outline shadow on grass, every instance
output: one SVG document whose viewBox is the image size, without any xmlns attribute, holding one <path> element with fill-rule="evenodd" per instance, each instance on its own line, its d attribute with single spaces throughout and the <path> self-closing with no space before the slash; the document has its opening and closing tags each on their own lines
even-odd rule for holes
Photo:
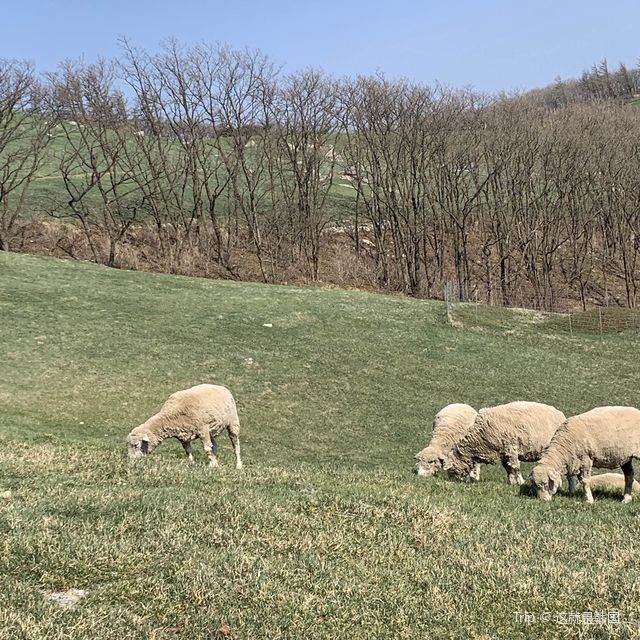
<svg viewBox="0 0 640 640">
<path fill-rule="evenodd" d="M 617 502 L 621 502 L 622 498 L 622 494 L 619 492 L 602 489 L 594 489 L 592 493 L 594 500 L 603 499 Z M 530 483 L 526 483 L 520 486 L 519 495 L 525 497 L 532 499 L 537 499 L 537 494 L 534 485 Z M 573 497 L 567 489 L 560 489 L 555 495 L 568 498 L 581 502 L 584 502 L 584 493 L 580 488 Z"/>
<path fill-rule="evenodd" d="M 614 491 L 603 489 L 593 489 L 592 493 L 594 500 L 603 499 L 612 501 L 617 502 L 622 502 L 622 494 L 618 491 Z M 576 496 L 584 501 L 584 494 L 579 490 Z"/>
<path fill-rule="evenodd" d="M 528 498 L 537 499 L 537 492 L 534 485 L 530 481 L 520 486 L 519 493 L 520 496 L 523 496 Z M 554 496 L 572 497 L 567 489 L 560 488 Z"/>
<path fill-rule="evenodd" d="M 537 495 L 535 488 L 532 483 L 527 483 L 520 485 L 519 490 L 519 495 L 529 498 L 536 499 Z"/>
</svg>

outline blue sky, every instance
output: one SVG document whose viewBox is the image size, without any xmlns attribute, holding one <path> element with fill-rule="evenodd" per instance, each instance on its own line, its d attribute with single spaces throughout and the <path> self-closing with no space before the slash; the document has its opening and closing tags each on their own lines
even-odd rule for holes
<svg viewBox="0 0 640 640">
<path fill-rule="evenodd" d="M 32 59 L 40 69 L 52 69 L 61 59 L 83 57 L 88 60 L 118 55 L 117 37 L 124 34 L 137 46 L 154 50 L 162 39 L 173 36 L 186 45 L 199 42 L 225 42 L 235 47 L 259 48 L 289 71 L 316 66 L 338 76 L 372 73 L 379 69 L 392 77 L 404 76 L 427 84 L 437 80 L 456 87 L 471 86 L 484 91 L 521 89 L 548 84 L 557 76 L 575 77 L 592 64 L 606 57 L 613 68 L 621 61 L 633 66 L 640 56 L 637 33 L 640 22 L 640 3 L 636 0 L 480 0 L 391 0 L 386 2 L 355 0 L 292 1 L 276 0 L 227 0 L 223 2 L 195 0 L 30 0 L 19 3 L 4 1 L 2 10 L 3 22 L 0 57 Z"/>
</svg>

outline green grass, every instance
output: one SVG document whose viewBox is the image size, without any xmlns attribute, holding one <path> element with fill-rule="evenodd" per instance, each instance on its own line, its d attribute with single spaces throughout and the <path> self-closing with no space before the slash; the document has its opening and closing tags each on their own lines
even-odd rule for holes
<svg viewBox="0 0 640 640">
<path fill-rule="evenodd" d="M 478 486 L 413 476 L 413 454 L 425 445 L 427 427 L 436 411 L 451 401 L 464 401 L 478 407 L 520 398 L 551 402 L 570 415 L 601 404 L 637 404 L 639 364 L 634 343 L 624 336 L 579 336 L 553 332 L 514 313 L 509 332 L 488 318 L 479 326 L 456 328 L 446 324 L 442 304 L 355 292 L 232 283 L 112 270 L 93 265 L 0 253 L 0 491 L 12 491 L 0 504 L 0 638 L 209 639 L 231 634 L 231 638 L 634 638 L 640 630 L 640 569 L 637 552 L 640 502 L 625 506 L 604 495 L 592 507 L 563 495 L 544 504 L 507 485 L 501 468 L 485 468 Z M 221 470 L 210 471 L 198 444 L 196 465 L 188 465 L 178 443 L 166 442 L 151 457 L 131 466 L 126 458 L 125 434 L 155 411 L 172 391 L 202 382 L 225 383 L 239 400 L 244 471 L 233 469 L 230 443 L 221 440 Z M 583 613 L 619 610 L 622 624 L 562 625 L 552 622 L 523 623 L 517 612 Z M 45 592 L 85 588 L 88 597 L 74 610 L 63 610 L 44 600 Z"/>
</svg>

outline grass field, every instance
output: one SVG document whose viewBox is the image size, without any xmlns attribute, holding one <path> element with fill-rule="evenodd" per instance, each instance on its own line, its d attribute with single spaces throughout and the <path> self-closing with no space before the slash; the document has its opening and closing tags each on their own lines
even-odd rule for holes
<svg viewBox="0 0 640 640">
<path fill-rule="evenodd" d="M 0 253 L 0 494 L 0 539 L 0 638 L 58 639 L 361 638 L 637 638 L 640 633 L 639 501 L 624 507 L 612 496 L 602 496 L 591 506 L 563 495 L 543 504 L 507 485 L 502 468 L 485 468 L 479 485 L 420 479 L 412 473 L 414 453 L 425 445 L 427 428 L 436 410 L 451 401 L 464 401 L 478 407 L 520 398 L 553 403 L 569 415 L 602 404 L 638 404 L 638 347 L 626 336 L 572 336 L 535 326 L 524 314 L 514 314 L 509 332 L 489 321 L 472 328 L 448 326 L 441 304 L 355 292 L 243 284 L 111 270 L 93 265 Z M 125 434 L 156 410 L 171 391 L 202 382 L 225 383 L 238 398 L 245 470 L 234 470 L 230 443 L 221 440 L 221 470 L 211 471 L 198 444 L 196 465 L 189 465 L 178 442 L 166 442 L 149 458 L 131 465 L 126 458 Z M 87 596 L 76 609 L 61 609 L 44 599 L 44 594 L 74 588 L 86 590 Z M 599 614 L 619 611 L 619 624 L 600 621 Z M 594 613 L 593 625 L 565 616 Z"/>
</svg>

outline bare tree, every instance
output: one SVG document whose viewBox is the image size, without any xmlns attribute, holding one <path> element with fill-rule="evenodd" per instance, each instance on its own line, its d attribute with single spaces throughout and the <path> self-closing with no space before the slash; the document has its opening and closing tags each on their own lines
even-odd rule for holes
<svg viewBox="0 0 640 640">
<path fill-rule="evenodd" d="M 217 117 L 213 121 L 219 132 L 217 150 L 229 175 L 230 192 L 229 203 L 231 211 L 243 220 L 256 256 L 262 277 L 265 282 L 275 279 L 278 244 L 271 241 L 279 236 L 279 224 L 273 217 L 275 196 L 270 179 L 270 161 L 269 154 L 272 123 L 272 105 L 276 90 L 277 70 L 271 60 L 259 51 L 235 51 L 222 47 L 218 52 L 220 60 L 220 72 L 218 76 Z"/>
<path fill-rule="evenodd" d="M 178 270 L 183 258 L 193 250 L 193 233 L 199 224 L 201 212 L 197 206 L 193 186 L 195 180 L 193 159 L 187 150 L 195 137 L 192 130 L 198 125 L 188 116 L 194 112 L 190 101 L 185 101 L 186 83 L 177 48 L 170 43 L 164 53 L 153 55 L 134 49 L 123 39 L 124 57 L 120 68 L 124 80 L 134 92 L 135 100 L 132 116 L 134 134 L 131 144 L 126 147 L 126 166 L 131 179 L 145 196 L 156 233 L 162 264 L 171 271 Z"/>
<path fill-rule="evenodd" d="M 45 152 L 50 140 L 50 132 L 53 125 L 44 110 L 42 90 L 31 65 L 25 62 L 0 59 L 0 249 L 7 251 L 11 248 L 19 219 L 26 213 L 26 209 L 29 205 L 30 190 L 45 160 Z"/>
<path fill-rule="evenodd" d="M 115 63 L 102 60 L 94 64 L 67 62 L 61 65 L 60 72 L 49 74 L 50 85 L 59 117 L 59 124 L 64 136 L 64 146 L 58 159 L 60 174 L 63 180 L 67 198 L 65 202 L 57 202 L 50 212 L 57 217 L 71 217 L 79 222 L 95 260 L 111 266 L 115 264 L 117 250 L 126 233 L 133 223 L 141 219 L 145 203 L 145 195 L 130 178 L 124 164 L 128 141 L 132 134 L 123 94 L 115 87 Z M 107 240 L 106 256 L 102 254 L 101 239 Z"/>
<path fill-rule="evenodd" d="M 291 244 L 304 259 L 312 279 L 317 280 L 319 276 L 321 244 L 321 234 L 331 218 L 327 208 L 327 199 L 333 185 L 336 168 L 339 159 L 338 138 L 341 128 L 337 105 L 335 84 L 318 71 L 307 71 L 287 77 L 276 93 L 276 98 L 273 102 L 272 143 L 275 147 L 271 156 L 275 173 L 273 182 L 277 195 L 276 199 L 285 209 Z"/>
</svg>

